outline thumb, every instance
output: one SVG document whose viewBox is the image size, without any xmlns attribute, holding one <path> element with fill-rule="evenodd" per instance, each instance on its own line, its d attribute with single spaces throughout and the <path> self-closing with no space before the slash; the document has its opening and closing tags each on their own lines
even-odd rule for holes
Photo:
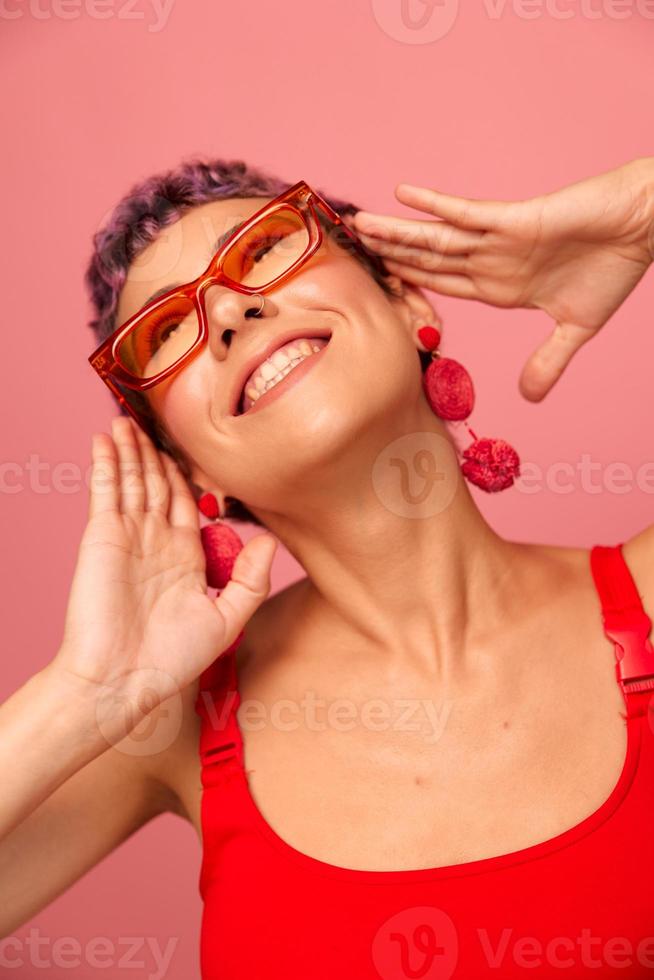
<svg viewBox="0 0 654 980">
<path fill-rule="evenodd" d="M 223 647 L 227 647 L 234 641 L 249 619 L 268 594 L 271 586 L 270 577 L 272 562 L 279 539 L 267 532 L 249 539 L 238 554 L 233 567 L 230 580 L 214 600 L 214 604 L 223 621 L 224 627 Z"/>
<path fill-rule="evenodd" d="M 519 382 L 519 390 L 524 397 L 531 401 L 541 401 L 559 378 L 577 351 L 582 346 L 596 334 L 596 330 L 572 323 L 559 321 L 549 336 L 536 349 L 530 356 L 522 370 Z"/>
</svg>

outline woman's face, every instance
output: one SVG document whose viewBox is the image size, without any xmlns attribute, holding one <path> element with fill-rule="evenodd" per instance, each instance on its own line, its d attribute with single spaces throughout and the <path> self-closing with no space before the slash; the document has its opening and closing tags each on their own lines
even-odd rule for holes
<svg viewBox="0 0 654 980">
<path fill-rule="evenodd" d="M 365 455 L 365 440 L 371 440 L 371 449 L 389 434 L 392 419 L 398 420 L 421 396 L 421 374 L 416 345 L 416 329 L 435 320 L 435 312 L 419 289 L 393 278 L 399 296 L 387 296 L 361 263 L 326 234 L 320 249 L 287 281 L 266 294 L 261 316 L 252 316 L 261 306 L 260 298 L 237 293 L 221 285 L 212 286 L 204 293 L 210 334 L 206 345 L 176 375 L 147 392 L 149 400 L 171 437 L 186 455 L 192 480 L 202 489 L 236 497 L 258 516 L 270 511 L 293 513 L 293 500 L 335 477 Z M 117 323 L 121 323 L 140 309 L 153 293 L 195 279 L 208 265 L 218 236 L 259 210 L 269 198 L 232 198 L 195 207 L 162 232 L 133 262 L 120 296 Z M 289 348 L 292 354 L 311 352 L 257 403 L 237 415 L 244 380 L 259 363 L 265 375 L 284 361 L 270 362 L 276 348 Z M 255 377 L 247 388 L 258 390 L 270 380 Z"/>
</svg>

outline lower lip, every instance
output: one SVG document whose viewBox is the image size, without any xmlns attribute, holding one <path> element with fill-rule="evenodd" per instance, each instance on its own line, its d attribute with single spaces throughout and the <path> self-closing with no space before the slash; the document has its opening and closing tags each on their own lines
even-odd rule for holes
<svg viewBox="0 0 654 980">
<path fill-rule="evenodd" d="M 302 379 L 321 358 L 329 347 L 329 341 L 318 353 L 314 353 L 306 357 L 279 382 L 259 397 L 255 403 L 244 413 L 240 417 L 248 416 L 268 405 Z"/>
</svg>

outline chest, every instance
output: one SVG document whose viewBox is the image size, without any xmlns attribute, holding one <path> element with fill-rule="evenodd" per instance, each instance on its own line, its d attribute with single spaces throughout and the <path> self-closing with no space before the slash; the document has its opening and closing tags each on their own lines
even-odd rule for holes
<svg viewBox="0 0 654 980">
<path fill-rule="evenodd" d="M 505 853 L 544 841 L 574 826 L 602 806 L 618 781 L 627 751 L 627 729 L 621 714 L 625 704 L 613 671 L 612 649 L 603 638 L 569 668 L 562 666 L 512 690 L 510 681 L 444 696 L 437 684 L 375 684 L 368 681 L 311 687 L 300 679 L 260 678 L 252 672 L 241 681 L 241 705 L 238 713 L 249 792 L 263 819 L 284 841 L 300 852 L 331 864 L 365 870 L 398 870 L 461 863 Z M 189 757 L 183 794 L 186 809 L 200 837 L 199 760 Z"/>
</svg>

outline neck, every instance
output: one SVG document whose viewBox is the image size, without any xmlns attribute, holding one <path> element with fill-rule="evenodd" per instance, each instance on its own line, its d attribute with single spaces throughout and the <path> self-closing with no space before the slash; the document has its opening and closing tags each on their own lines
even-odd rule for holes
<svg viewBox="0 0 654 980">
<path fill-rule="evenodd" d="M 323 476 L 319 492 L 308 487 L 296 487 L 302 506 L 296 514 L 260 513 L 262 521 L 276 534 L 307 572 L 299 607 L 306 650 L 306 636 L 317 636 L 334 651 L 383 654 L 392 665 L 409 659 L 443 675 L 460 667 L 467 651 L 507 624 L 517 585 L 519 544 L 501 539 L 487 524 L 471 496 L 449 436 L 433 417 L 424 418 L 410 436 L 387 432 L 357 448 L 356 458 Z"/>
</svg>

